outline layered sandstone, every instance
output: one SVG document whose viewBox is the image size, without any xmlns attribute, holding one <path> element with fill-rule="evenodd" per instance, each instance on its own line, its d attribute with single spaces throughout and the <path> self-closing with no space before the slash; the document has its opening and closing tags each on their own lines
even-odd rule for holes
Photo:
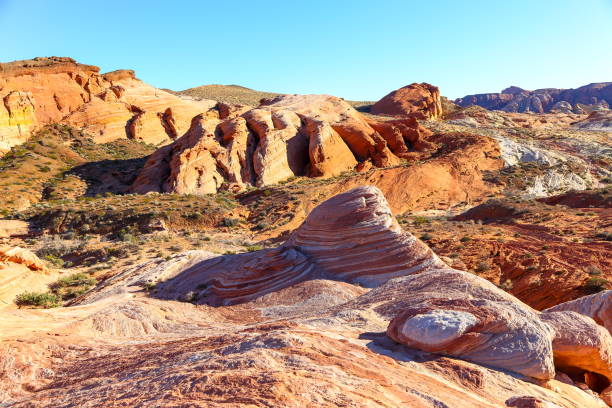
<svg viewBox="0 0 612 408">
<path fill-rule="evenodd" d="M 438 118 L 442 116 L 442 106 L 439 88 L 426 83 L 414 83 L 393 91 L 381 99 L 372 106 L 371 111 L 374 114 L 380 114 L 398 116 L 410 116 L 421 120 Z"/>
<path fill-rule="evenodd" d="M 284 244 L 277 248 L 267 249 L 254 253 L 213 257 L 185 267 L 174 269 L 172 275 L 165 274 L 165 280 L 157 286 L 157 296 L 168 299 L 182 299 L 188 297 L 200 304 L 227 305 L 245 302 L 300 282 L 317 278 L 323 278 L 357 283 L 366 287 L 377 286 L 392 278 L 444 266 L 443 262 L 424 244 L 409 233 L 402 232 L 379 189 L 372 187 L 360 187 L 338 195 L 318 206 Z"/>
<path fill-rule="evenodd" d="M 561 311 L 569 311 L 576 312 L 589 317 L 607 329 L 612 335 L 612 289 L 580 298 L 575 300 L 562 303 L 545 310 L 550 312 Z"/>
<path fill-rule="evenodd" d="M 132 191 L 142 193 L 151 191 L 201 194 L 214 193 L 223 188 L 242 189 L 248 186 L 263 186 L 277 183 L 295 176 L 330 177 L 352 170 L 360 163 L 369 162 L 380 168 L 399 164 L 402 158 L 410 158 L 411 152 L 425 150 L 432 147 L 425 139 L 432 134 L 412 118 L 387 122 L 379 122 L 367 119 L 341 99 L 326 95 L 283 95 L 263 102 L 257 109 L 230 109 L 224 103 L 194 118 L 187 133 L 170 145 L 159 150 L 152 155 L 133 184 Z"/>
<path fill-rule="evenodd" d="M 68 406 L 86 402 L 101 406 L 146 406 L 163 402 L 167 406 L 202 404 L 213 407 L 238 406 L 287 406 L 442 407 L 556 406 L 566 408 L 606 406 L 596 393 L 607 399 L 610 368 L 610 334 L 588 317 L 565 311 L 539 313 L 479 276 L 449 268 L 426 245 L 398 227 L 380 190 L 363 186 L 334 197 L 313 211 L 302 227 L 280 247 L 245 254 L 220 256 L 202 251 L 191 251 L 166 259 L 153 259 L 117 274 L 74 302 L 72 307 L 44 311 L 8 310 L 0 316 L 0 367 L 0 398 L 13 406 Z"/>
<path fill-rule="evenodd" d="M 586 130 L 608 132 L 612 132 L 612 111 L 608 110 L 602 110 L 600 111 L 593 111 L 589 116 L 582 120 L 576 122 L 571 125 L 576 129 Z"/>
<path fill-rule="evenodd" d="M 47 269 L 44 262 L 33 253 L 26 249 L 18 247 L 0 247 L 0 309 L 13 305 L 16 296 L 26 291 L 45 291 L 49 283 L 57 278 L 57 274 Z"/>
<path fill-rule="evenodd" d="M 53 123 L 66 123 L 85 130 L 93 136 L 96 142 L 103 143 L 122 138 L 131 138 L 154 144 L 166 144 L 185 133 L 193 117 L 215 105 L 210 101 L 189 101 L 152 87 L 136 79 L 134 71 L 122 70 L 100 75 L 98 67 L 80 64 L 69 58 L 51 57 L 0 64 L 0 98 L 4 103 L 0 107 L 0 152 L 8 151 L 12 146 L 25 142 L 34 129 Z"/>
</svg>

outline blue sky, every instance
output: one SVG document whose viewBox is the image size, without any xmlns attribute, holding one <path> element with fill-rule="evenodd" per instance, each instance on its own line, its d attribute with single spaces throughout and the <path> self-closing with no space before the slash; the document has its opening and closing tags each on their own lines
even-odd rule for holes
<svg viewBox="0 0 612 408">
<path fill-rule="evenodd" d="M 52 55 L 73 57 L 81 62 L 100 66 L 103 71 L 125 68 L 134 69 L 139 78 L 155 86 L 178 90 L 205 84 L 237 84 L 261 90 L 291 93 L 327 93 L 355 100 L 376 100 L 392 90 L 413 82 L 429 82 L 440 87 L 443 95 L 455 98 L 469 93 L 496 92 L 512 84 L 529 89 L 548 87 L 575 87 L 592 82 L 612 81 L 612 0 L 521 0 L 425 1 L 392 0 L 230 1 L 171 1 L 109 0 L 99 1 L 47 0 L 0 0 L 0 62 Z"/>
</svg>

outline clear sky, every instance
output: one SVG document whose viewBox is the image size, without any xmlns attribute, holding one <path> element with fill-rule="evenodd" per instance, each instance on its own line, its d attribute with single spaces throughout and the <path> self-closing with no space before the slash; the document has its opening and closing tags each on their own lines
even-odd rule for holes
<svg viewBox="0 0 612 408">
<path fill-rule="evenodd" d="M 357 100 L 376 100 L 392 90 L 413 82 L 428 82 L 441 87 L 442 94 L 453 98 L 473 93 L 498 92 L 511 84 L 529 89 L 549 87 L 576 87 L 592 82 L 612 81 L 612 0 L 418 0 L 312 0 L 308 1 L 226 0 L 157 1 L 123 0 L 0 0 L 0 62 L 42 56 L 70 56 L 83 63 L 98 65 L 104 72 L 121 68 L 134 69 L 139 78 L 155 86 L 178 90 L 205 84 L 237 84 L 260 90 L 288 93 L 326 93 Z"/>
</svg>

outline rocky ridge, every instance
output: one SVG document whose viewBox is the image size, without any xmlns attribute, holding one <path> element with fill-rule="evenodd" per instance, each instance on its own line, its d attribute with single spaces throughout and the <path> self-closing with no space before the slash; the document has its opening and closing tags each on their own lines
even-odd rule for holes
<svg viewBox="0 0 612 408">
<path fill-rule="evenodd" d="M 543 113 L 547 112 L 560 113 L 588 113 L 594 110 L 604 110 L 609 109 L 612 102 L 612 82 L 594 83 L 574 89 L 563 89 L 547 88 L 530 91 L 514 86 L 505 89 L 500 93 L 495 93 L 468 95 L 454 101 L 459 105 L 465 107 L 472 105 L 477 105 L 492 110 L 500 110 L 508 112 L 524 112 Z"/>
<path fill-rule="evenodd" d="M 153 154 L 134 183 L 132 191 L 142 193 L 151 191 L 202 194 L 214 193 L 223 188 L 240 190 L 248 186 L 264 186 L 280 182 L 296 176 L 329 177 L 367 165 L 386 167 L 400 164 L 401 160 L 414 157 L 413 151 L 422 151 L 432 147 L 425 138 L 432 135 L 413 118 L 383 122 L 366 118 L 341 99 L 326 95 L 283 95 L 267 101 L 257 108 L 221 105 L 194 118 L 190 129 L 183 137 Z"/>
</svg>

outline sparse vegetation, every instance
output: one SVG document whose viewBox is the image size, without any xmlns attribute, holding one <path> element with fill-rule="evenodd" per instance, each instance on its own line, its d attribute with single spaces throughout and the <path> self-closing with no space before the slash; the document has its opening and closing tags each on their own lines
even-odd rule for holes
<svg viewBox="0 0 612 408">
<path fill-rule="evenodd" d="M 51 308 L 61 306 L 60 301 L 56 295 L 52 293 L 30 292 L 24 292 L 16 297 L 15 304 L 21 307 L 24 306 L 28 306 L 44 308 Z"/>
<path fill-rule="evenodd" d="M 609 287 L 609 283 L 606 279 L 594 276 L 589 278 L 586 282 L 583 287 L 586 292 L 590 294 L 597 293 L 605 290 Z"/>
</svg>

